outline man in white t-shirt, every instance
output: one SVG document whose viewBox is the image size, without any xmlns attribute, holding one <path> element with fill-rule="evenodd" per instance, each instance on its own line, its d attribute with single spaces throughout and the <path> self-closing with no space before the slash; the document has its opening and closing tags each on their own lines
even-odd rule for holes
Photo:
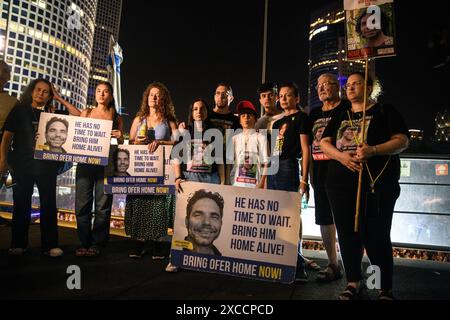
<svg viewBox="0 0 450 320">
<path fill-rule="evenodd" d="M 281 109 L 277 108 L 277 99 L 278 93 L 276 83 L 269 82 L 261 85 L 257 90 L 261 107 L 264 111 L 264 116 L 259 119 L 256 123 L 255 128 L 257 130 L 266 130 L 271 131 L 273 123 L 278 120 L 282 118 L 284 115 Z"/>
</svg>

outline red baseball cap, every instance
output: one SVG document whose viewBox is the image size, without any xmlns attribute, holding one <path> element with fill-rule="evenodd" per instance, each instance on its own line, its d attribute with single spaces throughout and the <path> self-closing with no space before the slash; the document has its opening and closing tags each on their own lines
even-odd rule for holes
<svg viewBox="0 0 450 320">
<path fill-rule="evenodd" d="M 254 114 L 257 119 L 258 117 L 258 113 L 255 107 L 250 101 L 244 100 L 240 102 L 239 102 L 237 106 L 237 112 L 239 115 L 240 116 L 242 114 L 246 114 L 251 113 L 249 114 Z"/>
</svg>

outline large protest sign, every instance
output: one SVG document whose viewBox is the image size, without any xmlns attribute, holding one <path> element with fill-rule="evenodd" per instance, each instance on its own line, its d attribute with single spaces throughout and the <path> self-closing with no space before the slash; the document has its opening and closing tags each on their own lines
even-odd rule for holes
<svg viewBox="0 0 450 320">
<path fill-rule="evenodd" d="M 73 162 L 105 166 L 108 164 L 112 127 L 113 121 L 85 118 L 53 114 L 49 113 L 41 113 L 38 129 L 38 138 L 36 142 L 34 159 L 68 162 Z"/>
<path fill-rule="evenodd" d="M 159 146 L 154 153 L 150 153 L 147 145 L 120 145 L 114 149 L 110 158 L 110 163 L 105 185 L 105 193 L 110 194 L 152 195 L 156 195 L 175 194 L 174 186 L 166 185 L 165 173 L 166 169 L 170 170 L 170 165 L 166 165 L 165 146 Z"/>
<path fill-rule="evenodd" d="M 187 182 L 182 184 L 183 193 L 177 194 L 176 211 L 172 244 L 171 259 L 172 264 L 181 268 L 284 283 L 293 283 L 295 276 L 300 219 L 300 197 L 299 193 L 225 186 L 200 183 Z"/>
<path fill-rule="evenodd" d="M 346 30 L 347 58 L 351 60 L 384 57 L 396 55 L 395 38 L 395 24 L 393 0 L 344 0 L 344 9 L 346 12 Z"/>
</svg>

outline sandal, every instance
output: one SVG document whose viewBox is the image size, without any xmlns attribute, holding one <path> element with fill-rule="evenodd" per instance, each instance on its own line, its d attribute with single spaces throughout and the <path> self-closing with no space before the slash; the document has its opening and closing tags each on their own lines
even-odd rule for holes
<svg viewBox="0 0 450 320">
<path fill-rule="evenodd" d="M 391 301 L 395 300 L 395 299 L 391 290 L 382 290 L 379 292 L 379 296 L 378 299 L 381 300 L 387 301 Z"/>
<path fill-rule="evenodd" d="M 177 267 L 173 265 L 169 262 L 165 269 L 166 272 L 170 273 L 174 273 L 178 272 L 178 267 Z"/>
<path fill-rule="evenodd" d="M 100 251 L 99 248 L 92 246 L 94 247 L 90 247 L 87 251 L 85 255 L 85 256 L 90 257 L 98 257 L 100 255 Z"/>
<path fill-rule="evenodd" d="M 339 295 L 338 300 L 343 300 L 341 301 L 350 300 L 356 300 L 358 295 L 359 291 L 358 289 L 352 286 L 348 285 L 344 291 Z"/>
<path fill-rule="evenodd" d="M 88 251 L 88 249 L 87 249 L 83 247 L 81 248 L 76 249 L 75 253 L 76 257 L 82 257 L 86 256 L 86 255 Z"/>
<path fill-rule="evenodd" d="M 341 279 L 343 276 L 343 274 L 340 267 L 332 264 L 330 264 L 323 270 L 319 271 L 317 278 L 317 281 L 322 282 L 329 282 Z"/>
<path fill-rule="evenodd" d="M 314 260 L 306 259 L 305 257 L 305 265 L 307 270 L 316 271 L 322 270 L 321 269 L 321 268 Z"/>
</svg>

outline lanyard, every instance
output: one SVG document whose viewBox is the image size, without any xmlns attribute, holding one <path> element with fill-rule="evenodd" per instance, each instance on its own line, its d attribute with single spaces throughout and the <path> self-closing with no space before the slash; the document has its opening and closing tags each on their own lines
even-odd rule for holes
<svg viewBox="0 0 450 320">
<path fill-rule="evenodd" d="M 375 193 L 375 185 L 386 169 L 390 161 L 391 157 L 390 155 L 385 165 L 378 176 L 374 179 L 372 174 L 368 165 L 368 163 L 366 160 L 365 165 L 366 167 L 371 181 L 370 185 L 371 189 L 371 193 Z M 350 112 L 347 110 L 348 117 L 350 122 L 350 124 L 353 128 L 353 121 L 351 117 Z M 360 145 L 358 137 L 354 131 L 353 132 L 355 141 L 357 145 Z"/>
</svg>

